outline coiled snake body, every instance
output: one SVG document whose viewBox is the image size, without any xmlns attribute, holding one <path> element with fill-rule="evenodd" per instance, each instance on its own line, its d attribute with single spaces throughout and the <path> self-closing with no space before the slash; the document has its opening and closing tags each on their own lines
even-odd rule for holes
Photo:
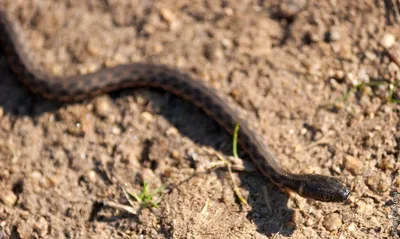
<svg viewBox="0 0 400 239">
<path fill-rule="evenodd" d="M 99 94 L 130 87 L 146 87 L 161 88 L 187 100 L 192 102 L 215 120 L 231 134 L 236 123 L 240 121 L 240 130 L 238 136 L 239 143 L 257 166 L 259 170 L 273 182 L 280 187 L 288 189 L 297 193 L 304 197 L 327 202 L 341 202 L 346 200 L 350 193 L 349 189 L 336 179 L 328 176 L 313 174 L 293 174 L 280 167 L 268 147 L 263 141 L 238 115 L 217 93 L 214 89 L 206 86 L 199 80 L 194 79 L 186 74 L 162 65 L 136 63 L 117 66 L 100 70 L 90 74 L 68 77 L 57 77 L 51 76 L 41 70 L 30 60 L 27 47 L 22 44 L 15 25 L 9 18 L 6 12 L 0 9 L 0 41 L 3 45 L 3 49 L 14 73 L 18 75 L 20 81 L 31 90 L 47 99 L 66 102 L 71 101 L 78 101 Z"/>
</svg>

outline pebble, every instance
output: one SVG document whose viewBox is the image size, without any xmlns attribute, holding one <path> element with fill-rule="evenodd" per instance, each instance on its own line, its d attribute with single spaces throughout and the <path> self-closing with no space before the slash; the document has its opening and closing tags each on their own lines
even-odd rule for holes
<svg viewBox="0 0 400 239">
<path fill-rule="evenodd" d="M 30 224 L 26 223 L 20 222 L 17 226 L 16 231 L 18 234 L 19 238 L 30 238 L 30 234 L 31 236 L 33 231 L 32 228 L 28 225 Z"/>
<path fill-rule="evenodd" d="M 68 133 L 75 136 L 80 137 L 84 135 L 84 134 L 81 123 L 77 122 L 79 123 L 73 124 L 69 124 L 67 130 Z"/>
<path fill-rule="evenodd" d="M 296 16 L 305 6 L 307 4 L 307 0 L 282 0 L 279 6 L 279 13 L 282 17 L 287 18 L 292 18 Z"/>
<path fill-rule="evenodd" d="M 398 65 L 400 68 L 400 43 L 399 43 L 397 44 L 396 44 L 389 49 L 387 49 L 387 53 L 389 54 L 391 61 L 392 61 Z"/>
<path fill-rule="evenodd" d="M 94 170 L 90 170 L 87 174 L 87 177 L 89 181 L 93 183 L 97 181 L 97 179 L 96 172 Z"/>
<path fill-rule="evenodd" d="M 371 216 L 373 213 L 375 209 L 374 210 L 374 206 L 369 203 L 367 203 L 363 201 L 359 201 L 358 203 L 357 201 L 357 213 L 366 216 Z"/>
<path fill-rule="evenodd" d="M 165 20 L 168 24 L 170 28 L 171 29 L 175 29 L 180 25 L 179 22 L 176 17 L 174 13 L 168 9 L 164 8 L 165 9 L 161 9 L 160 12 L 161 15 L 163 20 Z"/>
<path fill-rule="evenodd" d="M 352 232 L 355 231 L 356 227 L 357 226 L 353 223 L 352 223 L 347 227 L 348 231 Z"/>
<path fill-rule="evenodd" d="M 386 33 L 385 33 L 382 38 L 380 42 L 382 46 L 384 46 L 386 48 L 390 48 L 395 42 L 395 38 L 392 34 Z"/>
<path fill-rule="evenodd" d="M 121 133 L 121 129 L 117 126 L 112 127 L 112 130 L 111 130 L 114 135 L 120 135 Z"/>
<path fill-rule="evenodd" d="M 234 45 L 230 39 L 226 38 L 222 38 L 221 41 L 222 46 L 227 49 L 232 49 L 233 45 Z"/>
<path fill-rule="evenodd" d="M 385 191 L 389 190 L 390 184 L 391 186 L 390 178 L 388 177 L 383 173 L 379 174 L 376 174 L 368 178 L 366 183 L 371 190 L 378 193 L 383 192 L 387 192 Z"/>
<path fill-rule="evenodd" d="M 174 159 L 178 160 L 180 156 L 180 154 L 178 150 L 173 150 L 171 154 L 171 157 Z"/>
<path fill-rule="evenodd" d="M 330 76 L 334 79 L 340 81 L 344 79 L 345 78 L 345 74 L 344 71 L 340 70 L 336 70 L 336 71 L 331 72 Z"/>
<path fill-rule="evenodd" d="M 342 44 L 340 47 L 338 54 L 343 58 L 347 60 L 351 60 L 353 56 L 352 49 L 350 45 L 346 44 Z"/>
<path fill-rule="evenodd" d="M 171 127 L 167 129 L 166 134 L 168 136 L 174 136 L 178 134 L 180 132 L 176 129 L 178 128 L 172 127 Z"/>
<path fill-rule="evenodd" d="M 229 93 L 232 98 L 236 101 L 238 102 L 240 99 L 240 90 L 237 88 L 233 88 L 230 93 Z"/>
<path fill-rule="evenodd" d="M 96 56 L 100 55 L 100 53 L 101 51 L 99 46 L 93 41 L 89 41 L 86 48 L 87 52 L 92 56 Z"/>
<path fill-rule="evenodd" d="M 48 234 L 48 230 L 49 226 L 47 221 L 44 217 L 40 217 L 37 221 L 33 226 L 33 227 L 38 234 L 42 237 L 46 236 Z"/>
<path fill-rule="evenodd" d="M 330 231 L 334 231 L 338 229 L 342 226 L 342 220 L 339 214 L 335 213 L 334 213 L 327 215 L 324 219 L 324 220 L 322 224 L 326 230 Z"/>
<path fill-rule="evenodd" d="M 62 75 L 63 68 L 62 67 L 60 64 L 55 64 L 51 69 L 52 74 L 59 76 Z"/>
<path fill-rule="evenodd" d="M 205 47 L 204 54 L 207 59 L 211 62 L 216 62 L 221 59 L 223 58 L 223 53 L 216 43 L 208 43 L 210 44 L 206 44 Z"/>
<path fill-rule="evenodd" d="M 164 50 L 164 46 L 163 45 L 158 43 L 154 43 L 153 47 L 152 45 L 152 50 L 154 53 L 155 54 L 160 53 Z"/>
<path fill-rule="evenodd" d="M 362 162 L 357 158 L 354 157 L 350 155 L 346 155 L 345 157 L 344 164 L 345 169 L 349 171 L 352 175 L 358 175 L 362 174 L 364 170 L 364 166 Z"/>
<path fill-rule="evenodd" d="M 162 18 L 170 24 L 175 21 L 176 17 L 175 16 L 169 9 L 164 8 L 160 10 L 160 11 Z"/>
<path fill-rule="evenodd" d="M 6 205 L 11 207 L 12 206 L 16 203 L 17 199 L 17 196 L 10 190 L 2 190 L 2 192 L 0 194 L 0 201 L 1 201 Z"/>
<path fill-rule="evenodd" d="M 151 113 L 144 111 L 146 112 L 142 112 L 141 114 L 141 118 L 147 122 L 152 122 L 154 117 L 153 116 Z"/>
<path fill-rule="evenodd" d="M 328 33 L 328 39 L 326 40 L 331 41 L 336 41 L 340 40 L 341 37 L 339 29 L 338 29 L 334 27 L 330 29 Z"/>
<path fill-rule="evenodd" d="M 53 187 L 57 185 L 60 180 L 60 179 L 54 176 L 50 176 L 48 177 L 47 178 L 47 183 L 48 187 Z"/>
<path fill-rule="evenodd" d="M 310 218 L 309 218 L 305 221 L 305 225 L 309 227 L 314 225 L 315 223 L 314 219 Z"/>
<path fill-rule="evenodd" d="M 43 180 L 42 174 L 38 171 L 33 171 L 31 174 L 32 179 L 37 180 L 35 181 L 40 182 L 42 180 Z"/>
<path fill-rule="evenodd" d="M 388 71 L 391 76 L 393 76 L 394 79 L 392 80 L 396 81 L 400 81 L 400 66 L 399 66 L 395 63 L 394 62 L 390 62 L 388 66 Z M 0 111 L 0 115 L 1 117 L 1 113 Z M 1 107 L 0 109 L 1 111 Z"/>
<path fill-rule="evenodd" d="M 368 60 L 373 61 L 377 59 L 377 58 L 376 54 L 371 51 L 365 51 L 365 53 L 364 53 L 367 59 L 370 59 Z"/>
<path fill-rule="evenodd" d="M 101 117 L 105 117 L 109 116 L 112 111 L 113 105 L 113 103 L 111 99 L 108 95 L 104 95 L 96 97 L 93 101 L 94 107 L 94 109 L 96 114 Z"/>
</svg>

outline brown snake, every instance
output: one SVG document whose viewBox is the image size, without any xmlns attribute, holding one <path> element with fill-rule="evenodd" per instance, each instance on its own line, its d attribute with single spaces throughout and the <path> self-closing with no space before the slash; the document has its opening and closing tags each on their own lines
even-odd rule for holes
<svg viewBox="0 0 400 239">
<path fill-rule="evenodd" d="M 37 67 L 29 57 L 28 50 L 23 44 L 17 32 L 17 27 L 9 18 L 6 12 L 0 9 L 0 42 L 2 43 L 4 52 L 14 73 L 18 75 L 20 81 L 32 91 L 47 99 L 65 102 L 81 100 L 99 94 L 131 87 L 149 87 L 162 89 L 192 102 L 215 120 L 232 135 L 236 122 L 240 122 L 240 127 L 238 139 L 241 146 L 257 166 L 260 171 L 279 187 L 291 190 L 305 197 L 327 202 L 341 202 L 346 201 L 350 193 L 349 189 L 336 179 L 328 176 L 313 174 L 293 174 L 280 167 L 261 137 L 254 132 L 243 119 L 239 118 L 237 112 L 224 101 L 213 88 L 208 87 L 199 80 L 194 79 L 189 75 L 163 65 L 135 63 L 102 69 L 90 74 L 67 77 L 58 77 L 49 75 Z"/>
</svg>

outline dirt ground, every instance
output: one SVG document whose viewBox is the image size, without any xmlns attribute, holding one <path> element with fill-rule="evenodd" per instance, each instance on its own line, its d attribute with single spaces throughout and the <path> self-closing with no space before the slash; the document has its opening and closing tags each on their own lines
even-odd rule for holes
<svg viewBox="0 0 400 239">
<path fill-rule="evenodd" d="M 399 148 L 400 136 L 399 105 L 392 101 L 400 94 L 395 85 L 400 81 L 399 66 L 392 62 L 399 50 L 390 58 L 383 45 L 400 50 L 400 24 L 390 24 L 382 1 L 332 1 L 304 0 L 291 5 L 287 1 L 147 0 L 1 0 L 0 4 L 21 28 L 21 34 L 30 48 L 36 64 L 54 75 L 84 74 L 100 68 L 131 62 L 152 62 L 163 63 L 199 77 L 233 100 L 255 128 L 264 136 L 283 167 L 295 173 L 318 173 L 337 177 L 351 188 L 352 193 L 349 202 L 342 204 L 321 203 L 283 192 L 256 171 L 236 170 L 231 175 L 249 205 L 243 205 L 235 195 L 233 183 L 226 167 L 210 167 L 220 162 L 217 152 L 228 158 L 231 154 L 231 137 L 211 119 L 187 102 L 165 92 L 146 89 L 128 89 L 74 104 L 64 104 L 43 100 L 19 84 L 4 56 L 0 56 L 0 238 L 284 238 L 389 238 L 395 235 L 397 192 L 400 188 L 399 167 Z M 153 188 L 163 185 L 167 187 L 158 208 L 138 210 L 138 202 L 133 202 L 132 213 L 117 207 L 130 205 L 121 186 L 139 194 L 145 181 Z"/>
</svg>

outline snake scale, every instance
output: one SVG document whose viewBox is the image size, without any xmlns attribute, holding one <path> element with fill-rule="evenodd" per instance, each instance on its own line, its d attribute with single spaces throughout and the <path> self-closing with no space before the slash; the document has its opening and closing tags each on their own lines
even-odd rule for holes
<svg viewBox="0 0 400 239">
<path fill-rule="evenodd" d="M 172 68 L 162 65 L 142 63 L 134 63 L 102 69 L 90 74 L 65 77 L 52 76 L 37 67 L 30 58 L 29 49 L 24 45 L 18 33 L 19 29 L 4 10 L 0 9 L 0 39 L 4 53 L 7 58 L 12 70 L 23 84 L 33 92 L 47 99 L 65 102 L 78 101 L 100 94 L 127 88 L 142 87 L 160 88 L 193 103 L 216 121 L 231 134 L 236 124 L 240 121 L 240 129 L 238 135 L 238 140 L 241 146 L 264 175 L 281 188 L 288 189 L 295 192 L 304 197 L 326 202 L 341 202 L 346 201 L 350 194 L 350 190 L 338 180 L 332 177 L 315 174 L 293 174 L 282 168 L 278 163 L 268 147 L 257 133 L 249 127 L 245 120 L 240 118 L 237 113 L 212 87 L 208 87 L 200 80 L 194 79 L 189 75 Z"/>
</svg>

